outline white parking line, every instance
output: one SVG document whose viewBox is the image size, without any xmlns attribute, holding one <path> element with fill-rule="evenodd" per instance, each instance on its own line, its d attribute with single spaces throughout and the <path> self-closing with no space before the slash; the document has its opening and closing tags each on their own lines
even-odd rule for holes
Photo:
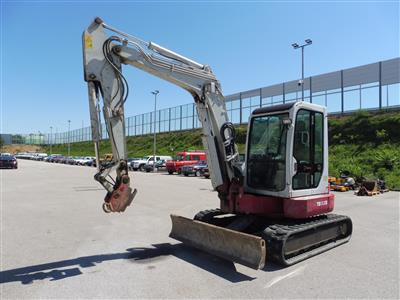
<svg viewBox="0 0 400 300">
<path fill-rule="evenodd" d="M 264 288 L 269 288 L 279 282 L 285 279 L 291 278 L 299 275 L 303 273 L 305 268 L 305 266 L 302 266 L 298 268 L 297 269 L 292 271 L 285 275 L 279 276 L 273 279 L 266 284 Z"/>
</svg>

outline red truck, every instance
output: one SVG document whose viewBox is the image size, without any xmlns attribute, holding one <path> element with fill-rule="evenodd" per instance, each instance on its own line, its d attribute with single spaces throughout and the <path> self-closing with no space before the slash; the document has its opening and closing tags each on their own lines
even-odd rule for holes
<svg viewBox="0 0 400 300">
<path fill-rule="evenodd" d="M 206 160 L 206 154 L 204 151 L 200 150 L 194 150 L 196 151 L 178 152 L 175 160 L 167 161 L 166 164 L 166 168 L 169 174 L 174 174 L 172 173 L 177 172 L 179 174 L 181 173 L 181 169 L 183 166 L 190 165 L 198 163 L 198 161 L 202 160 Z"/>
</svg>

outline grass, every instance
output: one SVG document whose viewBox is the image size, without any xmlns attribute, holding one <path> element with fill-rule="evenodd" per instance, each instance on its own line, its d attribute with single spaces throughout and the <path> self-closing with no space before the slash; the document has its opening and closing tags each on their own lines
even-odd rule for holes
<svg viewBox="0 0 400 300">
<path fill-rule="evenodd" d="M 400 112 L 386 112 L 371 114 L 365 111 L 360 111 L 351 116 L 329 118 L 329 173 L 333 176 L 339 176 L 341 172 L 346 170 L 357 179 L 365 178 L 374 179 L 379 178 L 384 179 L 389 187 L 400 189 Z M 183 131 L 157 134 L 157 154 L 174 156 L 177 152 L 186 150 L 203 149 L 201 138 L 201 130 Z M 137 157 L 152 154 L 153 150 L 153 135 L 148 135 L 127 138 L 128 157 Z M 71 144 L 71 156 L 94 156 L 93 142 L 80 142 Z M 237 135 L 237 143 L 241 153 L 245 153 L 247 126 L 240 126 L 236 127 Z M 68 154 L 67 144 L 62 145 L 53 145 L 52 153 Z M 112 152 L 109 141 L 103 140 L 100 145 L 101 155 Z M 45 147 L 44 151 L 49 153 L 49 147 Z"/>
<path fill-rule="evenodd" d="M 157 134 L 157 154 L 174 156 L 177 152 L 187 150 L 204 149 L 201 140 L 201 130 L 192 130 L 190 131 L 183 131 Z M 152 154 L 153 152 L 153 135 L 142 135 L 144 136 L 128 137 L 127 141 L 128 157 L 139 157 Z M 94 146 L 92 142 L 79 142 L 71 144 L 71 148 L 70 152 L 72 156 L 94 156 Z M 66 155 L 68 152 L 68 145 L 65 144 L 52 145 L 52 153 L 58 153 Z M 112 152 L 110 143 L 107 139 L 100 142 L 101 155 Z M 50 152 L 49 146 L 45 146 L 45 151 Z"/>
</svg>

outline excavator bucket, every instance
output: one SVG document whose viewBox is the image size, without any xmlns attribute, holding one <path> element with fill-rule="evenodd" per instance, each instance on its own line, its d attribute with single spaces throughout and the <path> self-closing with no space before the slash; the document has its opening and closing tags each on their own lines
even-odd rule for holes
<svg viewBox="0 0 400 300">
<path fill-rule="evenodd" d="M 260 237 L 255 236 L 205 223 L 200 221 L 189 219 L 181 216 L 171 215 L 172 225 L 172 229 L 169 236 L 184 243 L 185 244 L 212 254 L 227 260 L 240 263 L 254 269 L 260 269 L 264 267 L 266 254 L 266 250 L 265 241 Z"/>
</svg>

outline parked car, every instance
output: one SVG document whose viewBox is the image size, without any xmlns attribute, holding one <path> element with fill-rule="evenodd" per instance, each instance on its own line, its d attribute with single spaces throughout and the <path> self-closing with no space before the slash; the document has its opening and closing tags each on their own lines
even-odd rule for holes
<svg viewBox="0 0 400 300">
<path fill-rule="evenodd" d="M 155 167 L 157 171 L 164 170 L 166 169 L 166 160 L 162 159 L 162 160 L 157 161 L 156 160 Z M 150 172 L 153 171 L 153 164 L 146 164 L 144 168 L 144 169 L 146 172 Z"/>
<path fill-rule="evenodd" d="M 52 154 L 50 155 L 45 158 L 44 157 L 44 161 L 48 162 L 52 162 L 53 159 L 59 156 L 61 156 L 61 154 Z"/>
<path fill-rule="evenodd" d="M 60 155 L 53 157 L 51 160 L 51 162 L 56 163 L 62 163 L 62 162 L 65 158 L 65 156 L 61 155 Z"/>
<path fill-rule="evenodd" d="M 73 165 L 77 165 L 76 158 L 78 157 L 69 157 L 63 162 L 66 164 Z"/>
<path fill-rule="evenodd" d="M 32 154 L 30 153 L 24 152 L 20 152 L 22 153 L 18 153 L 14 156 L 17 158 L 20 159 L 30 159 L 32 158 Z"/>
<path fill-rule="evenodd" d="M 16 157 L 12 155 L 0 155 L 0 168 L 6 168 L 17 169 L 18 167 L 18 163 Z"/>
<path fill-rule="evenodd" d="M 133 170 L 133 166 L 132 162 L 135 161 L 142 159 L 140 158 L 135 157 L 135 158 L 132 157 L 127 159 L 128 167 L 129 170 Z M 132 163 L 132 167 L 131 165 Z"/>
<path fill-rule="evenodd" d="M 83 165 L 87 166 L 91 166 L 96 167 L 96 158 L 94 157 L 89 157 L 89 160 L 85 162 L 85 164 Z"/>
<path fill-rule="evenodd" d="M 202 171 L 203 169 L 208 167 L 207 165 L 207 161 L 201 160 L 203 161 L 199 161 L 195 164 L 191 165 L 186 165 L 181 168 L 181 173 L 185 176 L 193 175 L 196 176 L 200 177 L 202 175 Z"/>
<path fill-rule="evenodd" d="M 41 161 L 46 157 L 48 156 L 47 153 L 32 153 L 31 155 L 31 159 L 34 160 Z"/>
<path fill-rule="evenodd" d="M 137 160 L 133 160 L 131 163 L 131 169 L 135 171 L 139 170 L 144 171 L 145 168 L 144 168 L 146 164 L 152 165 L 153 164 L 154 156 L 152 155 L 148 155 L 150 156 L 146 156 L 141 159 Z M 169 161 L 167 160 L 172 160 L 172 157 L 170 156 L 165 156 L 155 155 L 156 161 L 162 160 Z"/>
<path fill-rule="evenodd" d="M 195 150 L 197 151 L 182 152 L 178 152 L 175 160 L 167 161 L 166 166 L 166 168 L 169 174 L 173 174 L 176 171 L 179 175 L 183 166 L 197 164 L 199 161 L 206 160 L 206 153 L 203 151 Z"/>
<path fill-rule="evenodd" d="M 75 158 L 75 160 L 77 165 L 91 165 L 94 158 L 92 157 L 79 157 Z"/>
</svg>

